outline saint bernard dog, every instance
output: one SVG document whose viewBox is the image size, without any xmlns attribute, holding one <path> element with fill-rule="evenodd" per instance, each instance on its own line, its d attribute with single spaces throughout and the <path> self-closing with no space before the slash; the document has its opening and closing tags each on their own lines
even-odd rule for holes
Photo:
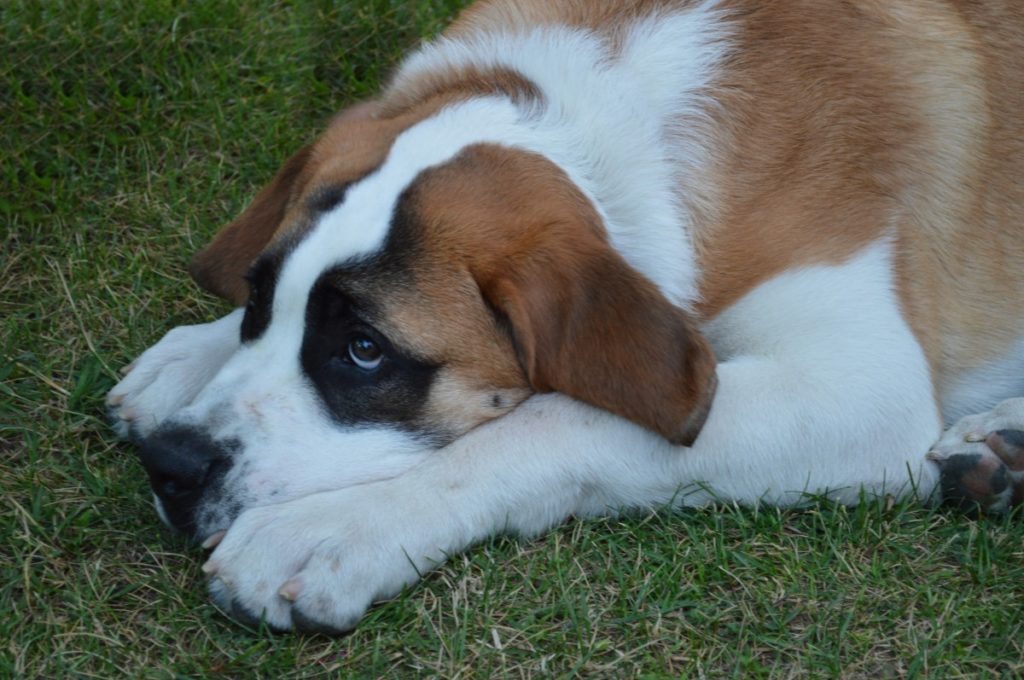
<svg viewBox="0 0 1024 680">
<path fill-rule="evenodd" d="M 638 509 L 726 503 L 796 505 L 815 495 L 853 504 L 866 496 L 944 498 L 998 512 L 1024 497 L 1024 398 L 1024 345 L 1024 6 L 1017 0 L 557 0 L 484 0 L 465 10 L 443 35 L 405 58 L 380 96 L 342 111 L 316 140 L 288 159 L 273 179 L 190 265 L 196 282 L 239 307 L 213 323 L 176 328 L 134 362 L 107 400 L 122 433 L 138 440 L 161 518 L 213 551 L 205 567 L 213 599 L 235 617 L 281 629 L 340 631 L 352 628 L 373 602 L 394 595 L 450 555 L 501 531 L 534 536 L 567 519 Z"/>
</svg>

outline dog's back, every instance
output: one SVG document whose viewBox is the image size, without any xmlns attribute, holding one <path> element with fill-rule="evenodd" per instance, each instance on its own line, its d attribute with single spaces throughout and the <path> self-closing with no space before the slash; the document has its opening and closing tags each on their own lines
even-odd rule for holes
<svg viewBox="0 0 1024 680">
<path fill-rule="evenodd" d="M 729 18 L 731 51 L 709 92 L 716 101 L 713 177 L 703 186 L 680 186 L 680 198 L 700 216 L 693 234 L 701 262 L 701 313 L 710 319 L 769 277 L 801 265 L 841 261 L 878 238 L 891 237 L 903 311 L 930 361 L 947 421 L 1024 392 L 1024 230 L 1024 4 L 1004 1 L 918 0 L 864 2 L 727 0 L 715 3 L 690 0 L 601 3 L 490 0 L 473 5 L 446 33 L 447 38 L 472 44 L 483 35 L 521 34 L 552 25 L 578 26 L 604 33 L 613 44 L 649 15 L 705 5 Z"/>
</svg>

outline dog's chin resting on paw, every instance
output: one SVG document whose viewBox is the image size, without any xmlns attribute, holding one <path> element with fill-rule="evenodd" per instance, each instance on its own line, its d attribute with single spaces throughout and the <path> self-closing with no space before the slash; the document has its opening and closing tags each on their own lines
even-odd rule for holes
<svg viewBox="0 0 1024 680">
<path fill-rule="evenodd" d="M 162 519 L 212 551 L 203 567 L 216 605 L 242 622 L 284 630 L 334 633 L 351 629 L 373 602 L 393 596 L 451 555 L 502 531 L 530 537 L 573 517 L 713 503 L 797 505 L 814 495 L 847 504 L 882 495 L 947 501 L 983 512 L 1002 512 L 1024 498 L 1024 173 L 1024 10 L 1013 2 L 763 3 L 756 0 L 609 1 L 485 0 L 472 5 L 436 40 L 409 54 L 377 97 L 341 111 L 314 142 L 294 153 L 246 209 L 195 256 L 189 271 L 199 285 L 238 307 L 219 321 L 174 329 L 134 361 L 107 400 L 119 434 L 135 439 Z"/>
</svg>

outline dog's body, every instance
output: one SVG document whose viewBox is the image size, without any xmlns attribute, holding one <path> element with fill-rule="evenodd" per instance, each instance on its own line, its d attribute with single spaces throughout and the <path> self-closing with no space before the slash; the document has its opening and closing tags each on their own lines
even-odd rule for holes
<svg viewBox="0 0 1024 680">
<path fill-rule="evenodd" d="M 408 58 L 381 97 L 340 114 L 321 138 L 288 161 L 268 189 L 193 262 L 193 276 L 207 288 L 247 307 L 209 325 L 177 329 L 148 351 L 110 397 L 137 437 L 165 519 L 213 545 L 231 527 L 208 563 L 214 597 L 241 617 L 262 612 L 274 627 L 348 629 L 374 600 L 392 594 L 452 552 L 502 530 L 534 535 L 573 515 L 714 501 L 792 505 L 815 493 L 853 504 L 864 494 L 961 494 L 996 510 L 1021 499 L 1024 462 L 1024 401 L 964 420 L 936 445 L 945 424 L 1024 393 L 1024 11 L 1011 2 L 767 2 L 761 0 L 573 2 L 494 0 L 469 8 L 444 36 Z"/>
</svg>

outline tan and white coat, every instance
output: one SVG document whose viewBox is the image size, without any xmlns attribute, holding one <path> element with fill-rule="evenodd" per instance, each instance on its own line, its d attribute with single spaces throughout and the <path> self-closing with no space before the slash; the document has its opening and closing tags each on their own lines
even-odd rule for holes
<svg viewBox="0 0 1024 680">
<path fill-rule="evenodd" d="M 452 553 L 501 530 L 535 535 L 570 516 L 713 502 L 796 504 L 815 494 L 851 504 L 866 495 L 933 495 L 943 471 L 957 470 L 951 485 L 997 508 L 1020 496 L 1024 456 L 1010 433 L 1024 426 L 1021 401 L 964 422 L 926 459 L 947 424 L 1024 392 L 1024 12 L 1016 3 L 925 0 L 842 2 L 490 0 L 471 6 L 442 37 L 408 56 L 380 97 L 339 114 L 320 138 L 287 161 L 272 183 L 193 261 L 192 274 L 206 288 L 248 308 L 207 325 L 177 329 L 148 351 L 110 395 L 125 430 L 139 437 L 163 515 L 216 548 L 207 566 L 215 599 L 239 617 L 262 616 L 275 628 L 351 628 L 373 601 L 389 596 Z M 370 339 L 385 363 L 362 362 L 351 348 Z M 200 475 L 185 494 L 183 468 Z"/>
</svg>

